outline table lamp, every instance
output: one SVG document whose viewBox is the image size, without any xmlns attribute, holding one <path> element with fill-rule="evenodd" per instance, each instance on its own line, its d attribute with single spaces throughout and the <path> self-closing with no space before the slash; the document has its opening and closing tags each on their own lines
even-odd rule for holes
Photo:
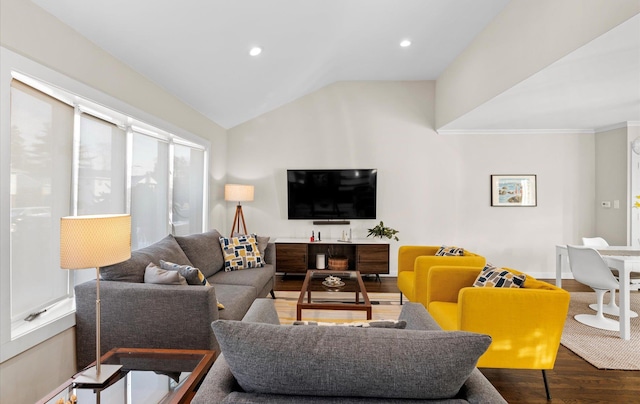
<svg viewBox="0 0 640 404">
<path fill-rule="evenodd" d="M 131 215 L 95 215 L 62 217 L 60 224 L 60 266 L 64 269 L 82 269 L 96 267 L 96 365 L 83 371 L 75 380 L 78 384 L 91 384 L 98 385 L 103 384 L 120 369 L 121 365 L 101 365 L 100 328 L 100 267 L 115 264 L 129 259 L 131 255 Z"/>
<path fill-rule="evenodd" d="M 254 185 L 229 184 L 225 184 L 225 201 L 237 201 L 237 205 L 230 237 L 232 237 L 235 229 L 239 234 L 240 230 L 240 223 L 241 221 L 244 230 L 244 234 L 247 234 L 246 225 L 241 204 L 242 201 L 253 201 L 254 197 Z"/>
</svg>

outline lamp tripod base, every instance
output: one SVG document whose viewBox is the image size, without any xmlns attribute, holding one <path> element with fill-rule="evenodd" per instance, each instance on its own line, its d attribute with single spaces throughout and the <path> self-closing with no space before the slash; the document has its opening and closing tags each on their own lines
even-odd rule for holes
<svg viewBox="0 0 640 404">
<path fill-rule="evenodd" d="M 78 375 L 74 380 L 75 383 L 83 385 L 103 385 L 113 377 L 122 367 L 122 365 L 101 364 L 100 374 L 97 374 L 97 369 L 95 365 L 87 369 Z"/>
</svg>

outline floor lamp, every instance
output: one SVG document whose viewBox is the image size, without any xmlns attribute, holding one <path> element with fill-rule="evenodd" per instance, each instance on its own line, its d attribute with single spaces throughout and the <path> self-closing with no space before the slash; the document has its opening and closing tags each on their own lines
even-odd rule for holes
<svg viewBox="0 0 640 404">
<path fill-rule="evenodd" d="M 71 216 L 61 218 L 60 227 L 60 266 L 64 269 L 82 269 L 96 267 L 96 365 L 85 370 L 74 381 L 80 384 L 102 385 L 121 369 L 121 365 L 101 365 L 100 328 L 100 267 L 115 264 L 129 259 L 131 255 L 131 215 L 91 215 L 89 216 Z"/>
<path fill-rule="evenodd" d="M 234 231 L 240 232 L 240 226 L 242 223 L 244 234 L 247 234 L 246 225 L 241 204 L 242 201 L 253 201 L 254 197 L 254 185 L 226 184 L 225 187 L 225 201 L 236 201 L 237 203 L 236 210 L 230 236 L 233 237 Z"/>
</svg>

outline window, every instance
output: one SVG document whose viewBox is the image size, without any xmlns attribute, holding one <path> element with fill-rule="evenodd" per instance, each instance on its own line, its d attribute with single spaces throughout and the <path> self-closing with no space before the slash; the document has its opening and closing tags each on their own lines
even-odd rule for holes
<svg viewBox="0 0 640 404">
<path fill-rule="evenodd" d="M 87 114 L 83 112 L 80 116 L 80 134 L 78 156 L 78 186 L 77 211 L 78 215 L 97 214 L 116 214 L 126 212 L 125 202 L 126 180 L 126 132 L 113 124 Z"/>
<path fill-rule="evenodd" d="M 206 218 L 206 164 L 208 143 L 179 129 L 180 135 L 159 129 L 164 122 L 142 112 L 144 118 L 159 125 L 152 125 L 120 111 L 140 112 L 119 101 L 61 75 L 0 47 L 0 129 L 0 185 L 3 201 L 0 205 L 0 263 L 0 344 L 0 363 L 74 325 L 73 285 L 95 277 L 95 271 L 66 271 L 59 268 L 59 222 L 61 216 L 112 213 L 132 213 L 132 249 L 138 249 L 165 237 L 169 232 L 194 233 L 203 231 Z M 48 309 L 33 321 L 24 321 L 28 314 Z M 26 75 L 26 71 L 35 72 L 42 80 Z M 89 94 L 96 102 L 83 98 L 79 94 Z"/>
<path fill-rule="evenodd" d="M 11 141 L 10 186 L 11 290 L 11 323 L 24 318 L 31 312 L 38 311 L 70 296 L 69 271 L 55 270 L 59 259 L 59 217 L 68 215 L 70 203 L 72 140 L 74 113 L 73 108 L 14 79 L 11 83 Z"/>
<path fill-rule="evenodd" d="M 196 148 L 178 144 L 175 144 L 174 148 L 173 169 L 173 189 L 172 214 L 173 232 L 177 235 L 184 235 L 193 233 L 192 229 L 202 227 L 203 221 L 203 188 L 202 186 L 204 178 L 204 151 Z"/>
<path fill-rule="evenodd" d="M 169 162 L 169 143 L 159 138 L 134 131 L 133 134 L 131 184 L 132 245 L 132 249 L 138 249 L 149 245 L 165 236 L 169 231 L 168 222 L 157 220 L 158 217 L 168 218 Z"/>
</svg>

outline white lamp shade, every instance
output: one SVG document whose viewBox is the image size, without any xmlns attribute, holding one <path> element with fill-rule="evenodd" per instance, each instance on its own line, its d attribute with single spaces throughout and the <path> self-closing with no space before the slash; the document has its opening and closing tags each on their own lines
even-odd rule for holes
<svg viewBox="0 0 640 404">
<path fill-rule="evenodd" d="M 239 202 L 246 201 L 253 201 L 254 197 L 254 185 L 229 184 L 225 184 L 225 201 L 235 201 Z"/>
<path fill-rule="evenodd" d="M 61 218 L 60 227 L 60 266 L 64 269 L 80 269 L 110 265 L 125 261 L 131 257 L 131 215 L 87 215 L 85 216 L 71 216 Z"/>
</svg>

